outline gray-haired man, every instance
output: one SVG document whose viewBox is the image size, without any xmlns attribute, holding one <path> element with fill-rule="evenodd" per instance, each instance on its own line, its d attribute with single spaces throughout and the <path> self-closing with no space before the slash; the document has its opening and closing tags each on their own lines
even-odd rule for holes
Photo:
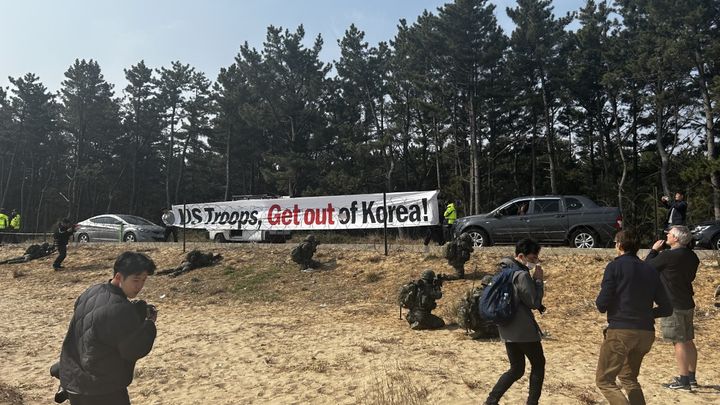
<svg viewBox="0 0 720 405">
<path fill-rule="evenodd" d="M 692 239 L 692 235 L 686 226 L 677 225 L 671 227 L 667 235 L 667 243 L 671 249 L 662 252 L 665 241 L 661 240 L 655 242 L 645 261 L 657 270 L 671 300 L 673 308 L 673 313 L 670 317 L 662 318 L 661 323 L 663 338 L 673 342 L 676 361 L 678 369 L 680 375 L 664 386 L 668 388 L 690 390 L 692 386 L 697 387 L 696 375 L 697 355 L 697 350 L 694 344 L 694 332 L 693 319 L 695 304 L 693 297 L 694 293 L 692 283 L 695 278 L 699 264 L 698 256 L 688 246 Z"/>
</svg>

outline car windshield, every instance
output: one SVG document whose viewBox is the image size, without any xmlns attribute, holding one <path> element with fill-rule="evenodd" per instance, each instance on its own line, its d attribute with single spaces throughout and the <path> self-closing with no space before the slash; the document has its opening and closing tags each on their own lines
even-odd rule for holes
<svg viewBox="0 0 720 405">
<path fill-rule="evenodd" d="M 134 225 L 154 225 L 153 223 L 143 218 L 135 216 L 127 215 L 118 215 L 119 218 L 128 223 Z"/>
</svg>

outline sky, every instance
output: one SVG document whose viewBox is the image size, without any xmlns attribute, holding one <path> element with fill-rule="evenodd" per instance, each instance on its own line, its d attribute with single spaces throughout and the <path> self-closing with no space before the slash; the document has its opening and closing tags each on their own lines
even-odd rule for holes
<svg viewBox="0 0 720 405">
<path fill-rule="evenodd" d="M 325 44 L 320 57 L 325 63 L 337 60 L 340 54 L 337 42 L 352 23 L 366 34 L 364 39 L 372 45 L 393 39 L 399 20 L 403 18 L 412 24 L 425 9 L 434 13 L 448 0 L 194 0 L 0 0 L 0 87 L 10 86 L 8 76 L 18 77 L 30 72 L 35 73 L 51 92 L 59 90 L 66 71 L 75 59 L 93 59 L 98 62 L 107 81 L 115 85 L 116 95 L 126 86 L 123 70 L 143 60 L 151 68 L 167 67 L 177 60 L 205 73 L 210 80 L 215 80 L 220 68 L 230 66 L 244 41 L 261 50 L 268 25 L 294 30 L 302 23 L 306 33 L 306 45 L 311 46 L 316 36 L 321 34 Z M 514 28 L 505 12 L 507 6 L 516 7 L 514 0 L 490 0 L 495 5 L 498 21 L 508 34 Z M 560 16 L 582 7 L 584 0 L 553 0 L 555 15 Z"/>
</svg>

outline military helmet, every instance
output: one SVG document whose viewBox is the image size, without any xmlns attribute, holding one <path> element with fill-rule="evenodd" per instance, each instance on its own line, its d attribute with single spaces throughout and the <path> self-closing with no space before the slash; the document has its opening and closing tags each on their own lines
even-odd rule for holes
<svg viewBox="0 0 720 405">
<path fill-rule="evenodd" d="M 428 269 L 424 271 L 423 271 L 421 275 L 421 279 L 427 281 L 432 281 L 434 280 L 436 276 L 433 270 Z"/>
<path fill-rule="evenodd" d="M 310 242 L 315 242 L 316 240 L 314 235 L 313 234 L 309 234 L 305 239 L 305 241 Z"/>
</svg>

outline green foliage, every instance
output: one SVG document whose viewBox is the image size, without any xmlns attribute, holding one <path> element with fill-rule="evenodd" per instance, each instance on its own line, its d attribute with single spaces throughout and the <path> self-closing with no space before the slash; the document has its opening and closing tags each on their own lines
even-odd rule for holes
<svg viewBox="0 0 720 405">
<path fill-rule="evenodd" d="M 655 187 L 660 195 L 682 187 L 689 194 L 691 223 L 720 215 L 720 207 L 714 207 L 720 173 L 716 143 L 720 86 L 720 10 L 715 0 L 624 0 L 613 3 L 589 0 L 576 13 L 556 18 L 550 0 L 519 0 L 514 7 L 499 11 L 487 0 L 454 0 L 409 22 L 400 19 L 394 38 L 370 44 L 361 28 L 351 24 L 338 42 L 340 58 L 332 64 L 321 61 L 322 37 L 307 39 L 302 24 L 294 30 L 271 26 L 260 50 L 243 44 L 231 65 L 221 69 L 214 82 L 190 65 L 174 60 L 169 66 L 149 67 L 142 61 L 124 70 L 128 85 L 117 96 L 95 60 L 76 60 L 68 69 L 60 92 L 54 96 L 33 73 L 10 79 L 8 88 L 0 87 L 0 206 L 19 208 L 29 230 L 46 230 L 58 217 L 70 215 L 74 221 L 105 212 L 127 212 L 157 220 L 159 208 L 171 204 L 226 200 L 234 194 L 323 195 L 440 189 L 442 199 L 463 199 L 466 214 L 487 211 L 510 198 L 526 194 L 577 193 L 623 208 L 625 222 L 651 233 L 657 228 Z M 505 12 L 517 26 L 505 34 L 496 21 Z M 567 30 L 576 15 L 579 25 Z"/>
</svg>

